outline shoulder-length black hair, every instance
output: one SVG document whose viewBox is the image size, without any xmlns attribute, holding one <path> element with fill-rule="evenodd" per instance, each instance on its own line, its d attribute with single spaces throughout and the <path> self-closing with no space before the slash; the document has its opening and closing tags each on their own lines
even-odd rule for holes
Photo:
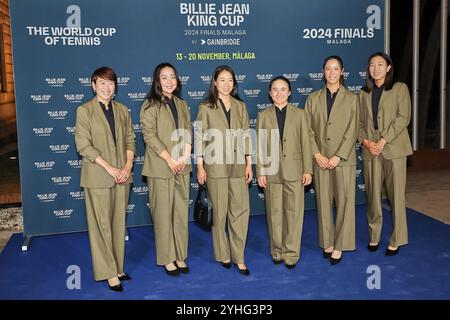
<svg viewBox="0 0 450 320">
<path fill-rule="evenodd" d="M 150 102 L 163 102 L 165 99 L 162 90 L 160 76 L 162 68 L 169 67 L 174 71 L 177 83 L 177 87 L 172 94 L 181 99 L 181 82 L 177 71 L 175 67 L 171 64 L 167 62 L 165 62 L 157 65 L 154 70 L 153 75 L 153 80 L 152 85 L 150 91 L 147 95 L 146 99 Z"/>
<path fill-rule="evenodd" d="M 344 64 L 342 59 L 338 56 L 337 55 L 333 55 L 325 58 L 324 60 L 322 69 L 324 73 L 323 76 L 323 80 L 325 83 L 326 85 L 327 81 L 325 77 L 325 67 L 326 65 L 329 60 L 336 60 L 338 63 L 341 69 L 341 72 L 343 72 L 344 68 Z M 340 85 L 344 85 L 344 75 L 342 74 L 341 73 L 339 81 Z"/>
<path fill-rule="evenodd" d="M 393 85 L 393 80 L 394 66 L 392 60 L 388 54 L 381 52 L 376 52 L 371 55 L 368 59 L 367 73 L 366 77 L 365 86 L 361 89 L 369 94 L 372 90 L 374 85 L 374 80 L 371 76 L 369 70 L 371 59 L 378 56 L 382 58 L 386 61 L 387 66 L 390 66 L 390 70 L 387 73 L 385 79 L 384 86 L 384 90 L 387 90 L 386 91 L 391 89 Z"/>
<path fill-rule="evenodd" d="M 273 84 L 275 81 L 280 80 L 284 81 L 288 86 L 289 91 L 292 91 L 291 87 L 291 83 L 290 82 L 286 77 L 282 76 L 277 76 L 270 81 L 269 86 L 269 92 L 271 91 Z M 269 97 L 273 104 L 273 100 L 269 93 Z M 289 95 L 288 99 L 288 101 L 290 97 Z"/>
<path fill-rule="evenodd" d="M 242 101 L 238 93 L 238 88 L 237 90 L 238 85 L 237 83 L 235 74 L 231 67 L 230 67 L 226 65 L 221 65 L 215 69 L 211 80 L 208 92 L 208 94 L 204 102 L 208 103 L 210 108 L 216 108 L 219 96 L 218 90 L 217 89 L 215 85 L 215 80 L 216 82 L 218 77 L 223 71 L 227 71 L 231 73 L 233 80 L 233 88 L 230 94 L 233 97 L 241 101 Z"/>
</svg>

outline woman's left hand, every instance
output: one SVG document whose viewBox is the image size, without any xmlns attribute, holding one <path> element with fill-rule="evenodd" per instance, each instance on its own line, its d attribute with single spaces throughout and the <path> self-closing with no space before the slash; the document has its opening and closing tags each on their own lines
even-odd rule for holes
<svg viewBox="0 0 450 320">
<path fill-rule="evenodd" d="M 120 173 L 119 178 L 117 183 L 120 184 L 122 184 L 126 182 L 131 175 L 132 166 L 125 165 L 120 171 Z"/>
<path fill-rule="evenodd" d="M 304 173 L 306 174 L 303 174 L 302 178 L 302 182 L 304 186 L 306 186 L 310 184 L 311 184 L 312 180 L 312 175 L 308 173 Z"/>
<path fill-rule="evenodd" d="M 246 182 L 247 184 L 251 182 L 253 178 L 252 164 L 251 166 L 251 164 L 247 164 L 246 167 L 245 172 Z"/>
</svg>

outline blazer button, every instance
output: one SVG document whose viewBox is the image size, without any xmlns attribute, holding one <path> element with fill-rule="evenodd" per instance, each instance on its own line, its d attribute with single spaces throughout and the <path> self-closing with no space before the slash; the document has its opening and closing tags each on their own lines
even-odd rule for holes
<svg viewBox="0 0 450 320">
<path fill-rule="evenodd" d="M 328 142 L 330 139 L 331 138 L 327 138 Z"/>
<path fill-rule="evenodd" d="M 282 155 L 285 157 L 286 157 L 286 154 Z"/>
<path fill-rule="evenodd" d="M 331 122 L 329 122 L 328 125 L 331 125 Z"/>
<path fill-rule="evenodd" d="M 286 142 L 286 139 L 284 139 L 284 142 Z"/>
</svg>

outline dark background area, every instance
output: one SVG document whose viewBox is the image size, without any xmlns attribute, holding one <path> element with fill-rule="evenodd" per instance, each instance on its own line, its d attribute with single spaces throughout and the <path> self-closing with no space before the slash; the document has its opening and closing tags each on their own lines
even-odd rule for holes
<svg viewBox="0 0 450 320">
<path fill-rule="evenodd" d="M 440 72 L 441 68 L 440 61 L 440 38 L 441 0 L 422 0 L 420 7 L 420 42 L 419 69 L 419 149 L 426 148 L 439 148 L 439 122 Z M 411 92 L 412 86 L 413 21 L 413 0 L 391 0 L 391 56 L 394 62 L 395 70 L 394 78 L 398 81 L 406 82 Z M 447 124 L 446 137 L 446 146 L 448 149 L 450 142 L 450 129 Z M 446 123 L 450 123 L 449 98 L 447 93 L 447 119 Z M 447 63 L 447 88 L 449 84 L 449 69 Z"/>
</svg>

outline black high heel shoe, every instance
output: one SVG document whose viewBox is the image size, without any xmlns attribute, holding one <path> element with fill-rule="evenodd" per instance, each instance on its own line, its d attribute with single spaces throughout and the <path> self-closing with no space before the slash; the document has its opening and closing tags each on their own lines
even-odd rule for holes
<svg viewBox="0 0 450 320">
<path fill-rule="evenodd" d="M 177 268 L 173 270 L 168 270 L 164 264 L 164 269 L 167 274 L 171 276 L 179 276 L 180 271 L 179 270 L 178 268 Z"/>
<path fill-rule="evenodd" d="M 372 252 L 374 252 L 378 250 L 379 244 L 379 243 L 375 245 L 371 245 L 369 242 L 368 246 L 368 250 Z"/>
<path fill-rule="evenodd" d="M 242 269 L 241 270 L 237 264 L 235 264 L 235 266 L 238 270 L 240 274 L 248 276 L 249 274 L 250 276 L 250 272 L 248 268 Z"/>
<path fill-rule="evenodd" d="M 176 261 L 174 263 L 180 272 L 185 274 L 189 273 L 189 266 L 188 268 L 187 263 L 185 267 L 183 267 L 179 266 Z"/>
<path fill-rule="evenodd" d="M 393 256 L 398 254 L 399 252 L 399 247 L 396 247 L 398 248 L 394 250 L 387 248 L 385 254 L 387 256 Z"/>
<path fill-rule="evenodd" d="M 221 265 L 227 269 L 230 269 L 231 267 L 231 261 L 227 262 L 220 262 Z"/>
<path fill-rule="evenodd" d="M 118 276 L 119 280 L 122 281 L 127 280 L 131 280 L 132 278 L 126 273 L 121 274 L 123 275 Z"/>
<path fill-rule="evenodd" d="M 273 263 L 276 264 L 280 264 L 284 261 L 282 260 L 272 259 Z"/>
<path fill-rule="evenodd" d="M 338 258 L 332 258 L 334 257 L 330 256 L 330 263 L 331 265 L 335 265 L 341 262 L 343 254 L 343 252 L 341 252 L 341 256 Z"/>
<path fill-rule="evenodd" d="M 109 281 L 106 282 L 108 282 L 108 286 L 110 290 L 114 291 L 119 292 L 123 291 L 123 287 L 121 283 L 117 284 L 118 285 L 111 286 L 109 283 Z"/>
<path fill-rule="evenodd" d="M 329 258 L 331 257 L 332 252 L 329 252 L 323 251 L 323 257 L 328 259 Z"/>
</svg>

